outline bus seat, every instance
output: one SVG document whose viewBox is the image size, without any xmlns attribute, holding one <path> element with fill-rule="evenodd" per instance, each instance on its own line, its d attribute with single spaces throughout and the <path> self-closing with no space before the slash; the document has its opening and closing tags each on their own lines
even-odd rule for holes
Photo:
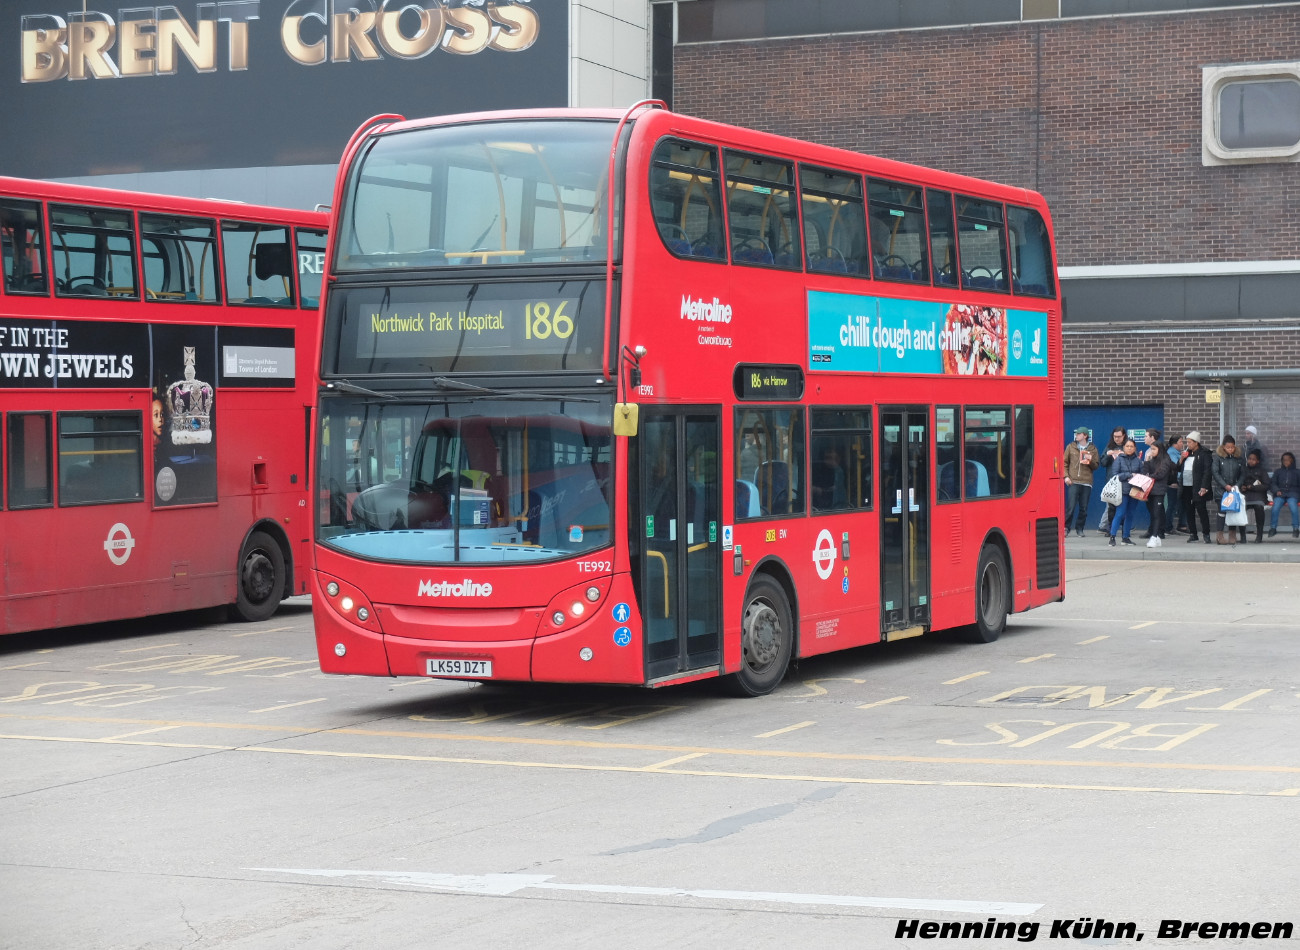
<svg viewBox="0 0 1300 950">
<path fill-rule="evenodd" d="M 965 463 L 966 471 L 966 497 L 986 497 L 990 495 L 990 490 L 987 469 L 982 463 L 968 459 Z"/>
<path fill-rule="evenodd" d="M 790 511 L 791 497 L 789 463 L 782 461 L 768 461 L 760 464 L 755 477 L 759 490 L 760 505 L 764 514 L 785 513 Z"/>
<path fill-rule="evenodd" d="M 754 482 L 738 478 L 735 482 L 735 519 L 755 518 L 761 516 L 758 487 Z"/>
<path fill-rule="evenodd" d="M 675 255 L 683 257 L 688 257 L 692 255 L 692 250 L 690 242 L 684 238 L 667 238 L 665 242 L 669 250 Z"/>
</svg>

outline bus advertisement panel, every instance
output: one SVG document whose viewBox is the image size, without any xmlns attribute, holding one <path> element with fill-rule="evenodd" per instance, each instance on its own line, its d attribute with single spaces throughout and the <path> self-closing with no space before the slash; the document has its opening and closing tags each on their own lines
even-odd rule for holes
<svg viewBox="0 0 1300 950">
<path fill-rule="evenodd" d="M 15 632 L 226 604 L 243 620 L 269 617 L 282 598 L 307 591 L 307 459 L 312 377 L 296 354 L 315 353 L 327 220 L 324 214 L 0 178 L 0 245 L 4 254 L 0 289 L 0 518 L 6 567 L 0 599 L 0 631 Z"/>
<path fill-rule="evenodd" d="M 382 116 L 358 131 L 339 169 L 319 371 L 313 605 L 321 667 L 325 672 L 656 686 L 718 676 L 742 696 L 772 691 L 797 658 L 954 627 L 976 642 L 995 639 L 1011 614 L 1063 598 L 1060 320 L 1049 212 L 1037 193 L 672 114 L 650 102 L 626 112 L 492 113 L 414 121 Z"/>
</svg>

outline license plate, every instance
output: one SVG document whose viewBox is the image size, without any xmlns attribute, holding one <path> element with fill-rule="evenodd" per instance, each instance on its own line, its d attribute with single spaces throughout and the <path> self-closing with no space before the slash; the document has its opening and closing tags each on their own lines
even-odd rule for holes
<svg viewBox="0 0 1300 950">
<path fill-rule="evenodd" d="M 489 678 L 493 676 L 491 660 L 452 658 L 429 658 L 427 662 L 427 675 L 433 677 L 466 677 Z"/>
</svg>

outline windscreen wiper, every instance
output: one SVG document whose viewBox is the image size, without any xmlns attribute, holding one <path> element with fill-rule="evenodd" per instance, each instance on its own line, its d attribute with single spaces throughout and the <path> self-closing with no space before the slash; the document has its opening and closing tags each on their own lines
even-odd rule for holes
<svg viewBox="0 0 1300 950">
<path fill-rule="evenodd" d="M 356 395 L 388 400 L 397 399 L 392 393 L 380 393 L 354 384 L 346 380 L 335 380 L 325 384 L 325 389 Z"/>
</svg>

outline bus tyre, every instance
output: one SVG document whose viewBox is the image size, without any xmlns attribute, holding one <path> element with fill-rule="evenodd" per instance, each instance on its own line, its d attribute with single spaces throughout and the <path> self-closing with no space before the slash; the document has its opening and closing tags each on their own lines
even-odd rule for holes
<svg viewBox="0 0 1300 950">
<path fill-rule="evenodd" d="M 243 546 L 239 559 L 237 583 L 237 599 L 231 611 L 235 619 L 247 622 L 263 621 L 273 615 L 278 606 L 285 587 L 285 565 L 283 553 L 273 538 L 261 531 L 253 531 Z"/>
<path fill-rule="evenodd" d="M 743 613 L 741 637 L 742 659 L 740 670 L 726 679 L 727 686 L 734 695 L 748 697 L 765 695 L 775 689 L 783 679 L 791 659 L 793 640 L 793 623 L 790 609 L 784 590 L 776 581 L 765 575 L 759 575 L 753 581 L 748 592 Z"/>
<path fill-rule="evenodd" d="M 976 609 L 976 623 L 962 629 L 962 639 L 975 643 L 990 643 L 996 640 L 1005 627 L 1010 607 L 1010 576 L 1005 556 L 998 546 L 990 544 L 982 549 L 978 564 L 975 583 Z"/>
</svg>

